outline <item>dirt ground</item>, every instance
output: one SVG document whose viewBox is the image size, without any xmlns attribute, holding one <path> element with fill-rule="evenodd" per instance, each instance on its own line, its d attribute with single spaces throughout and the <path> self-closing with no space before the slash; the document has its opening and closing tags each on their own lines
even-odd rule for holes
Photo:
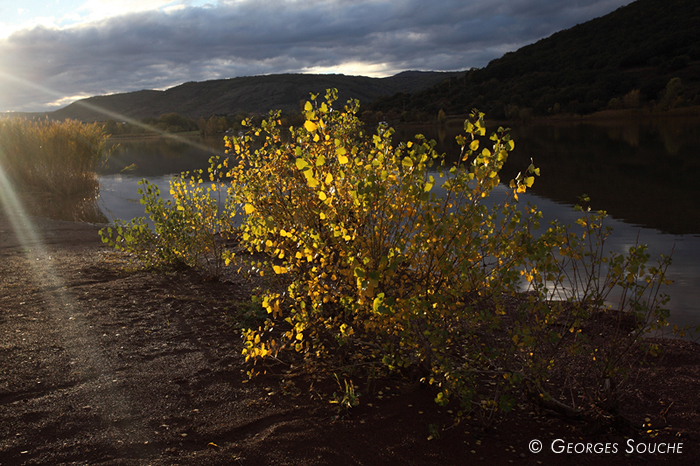
<svg viewBox="0 0 700 466">
<path fill-rule="evenodd" d="M 206 281 L 191 271 L 169 274 L 124 270 L 116 254 L 102 246 L 95 225 L 31 218 L 19 226 L 0 216 L 0 465 L 382 465 L 545 464 L 700 464 L 700 346 L 686 341 L 666 340 L 655 367 L 636 370 L 637 389 L 624 400 L 623 411 L 635 428 L 623 432 L 572 421 L 525 404 L 486 431 L 468 420 L 455 425 L 449 413 L 435 404 L 432 390 L 407 379 L 353 380 L 361 404 L 344 412 L 330 402 L 338 388 L 332 378 L 313 380 L 280 363 L 268 366 L 268 374 L 247 380 L 238 326 L 248 294 L 246 283 L 232 277 L 218 282 Z M 544 450 L 536 455 L 529 449 L 541 441 Z"/>
</svg>

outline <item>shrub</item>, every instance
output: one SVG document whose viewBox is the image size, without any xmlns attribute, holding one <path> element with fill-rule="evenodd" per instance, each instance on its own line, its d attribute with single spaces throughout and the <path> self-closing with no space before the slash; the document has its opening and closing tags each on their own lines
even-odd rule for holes
<svg viewBox="0 0 700 466">
<path fill-rule="evenodd" d="M 95 170 L 102 156 L 107 136 L 99 124 L 85 124 L 72 120 L 60 122 L 52 121 L 35 121 L 17 118 L 0 120 L 0 165 L 18 190 L 63 195 L 67 195 L 97 189 Z"/>
<path fill-rule="evenodd" d="M 304 107 L 304 124 L 283 132 L 277 111 L 257 125 L 246 119 L 242 124 L 249 129 L 243 136 L 226 138 L 227 150 L 237 158 L 233 168 L 214 160 L 210 169 L 210 181 L 230 183 L 225 215 L 217 217 L 209 193 L 202 190 L 202 177 L 176 180 L 171 189 L 175 201 L 163 203 L 156 188 L 144 181 L 143 202 L 156 227 L 151 231 L 141 219 L 105 232 L 105 241 L 138 257 L 147 264 L 202 263 L 201 257 L 214 257 L 218 268 L 232 258 L 231 252 L 216 249 L 215 235 L 237 233 L 248 270 L 269 278 L 254 299 L 267 313 L 265 324 L 244 330 L 246 359 L 255 362 L 289 349 L 303 354 L 308 370 L 322 370 L 324 363 L 337 367 L 374 367 L 419 373 L 424 381 L 437 386 L 437 403 L 459 402 L 459 414 L 476 413 L 487 423 L 497 411 L 508 411 L 525 395 L 567 413 L 617 413 L 617 401 L 625 385 L 625 369 L 643 346 L 642 336 L 665 327 L 667 297 L 659 293 L 670 259 L 662 257 L 656 266 L 650 267 L 645 246 L 633 246 L 627 254 L 605 254 L 605 213 L 579 208 L 581 216 L 574 227 L 554 223 L 537 235 L 542 212 L 518 201 L 541 173 L 532 163 L 505 187 L 498 174 L 515 145 L 504 127 L 487 137 L 483 114 L 473 110 L 457 140 L 463 150 L 458 163 L 451 166 L 435 150 L 435 143 L 418 134 L 413 142 L 392 144 L 393 129 L 381 124 L 371 136 L 357 117 L 359 103 L 352 101 L 337 111 L 334 89 L 321 102 L 315 95 Z M 234 229 L 233 218 L 242 213 L 242 224 Z M 618 306 L 609 304 L 617 293 Z"/>
<path fill-rule="evenodd" d="M 668 259 L 655 268 L 646 268 L 647 256 L 643 247 L 632 248 L 627 256 L 602 255 L 606 232 L 602 224 L 603 213 L 583 212 L 580 234 L 556 223 L 540 236 L 534 234 L 542 214 L 533 206 L 518 206 L 518 195 L 531 186 L 539 172 L 532 164 L 501 194 L 499 172 L 515 144 L 501 127 L 487 139 L 483 115 L 474 111 L 465 123 L 466 134 L 457 138 L 463 149 L 460 163 L 449 168 L 434 149 L 435 143 L 417 135 L 415 141 L 392 146 L 393 129 L 380 125 L 375 135 L 365 134 L 357 117 L 358 103 L 351 100 L 342 111 L 334 110 L 335 92 L 329 91 L 323 103 L 314 96 L 304 109 L 306 120 L 301 128 L 290 128 L 288 138 L 280 131 L 276 112 L 242 137 L 226 139 L 229 149 L 241 160 L 231 172 L 233 198 L 247 214 L 241 228 L 243 243 L 256 258 L 250 265 L 261 273 L 286 278 L 288 287 L 263 289 L 261 300 L 270 317 L 266 325 L 246 331 L 245 357 L 254 361 L 290 347 L 315 362 L 331 358 L 335 364 L 354 365 L 381 364 L 391 369 L 410 368 L 423 370 L 424 380 L 439 387 L 438 403 L 457 398 L 466 412 L 476 410 L 490 416 L 496 409 L 509 410 L 514 406 L 513 390 L 530 392 L 551 402 L 562 403 L 550 396 L 547 381 L 575 357 L 584 362 L 588 380 L 567 380 L 568 387 L 587 388 L 620 374 L 621 358 L 629 354 L 644 333 L 665 323 L 664 298 L 657 295 Z M 619 316 L 633 327 L 602 343 L 609 346 L 601 351 L 591 345 L 586 330 L 605 308 L 609 291 L 620 287 L 624 296 Z M 276 338 L 271 330 L 284 323 L 284 329 Z M 600 401 L 601 391 L 596 389 L 590 400 Z M 646 291 L 653 294 L 647 301 L 642 299 Z"/>
<path fill-rule="evenodd" d="M 117 249 L 131 254 L 145 267 L 153 268 L 174 267 L 201 267 L 209 277 L 217 278 L 220 274 L 228 253 L 224 241 L 234 235 L 232 207 L 228 204 L 219 212 L 220 199 L 211 197 L 220 192 L 217 176 L 212 169 L 210 173 L 211 185 L 207 186 L 200 171 L 189 176 L 186 172 L 170 181 L 170 190 L 173 200 L 164 201 L 158 187 L 143 179 L 140 183 L 139 193 L 142 197 L 141 201 L 152 223 L 152 228 L 143 216 L 130 221 L 116 220 L 114 227 L 103 228 L 100 232 L 103 242 Z"/>
</svg>

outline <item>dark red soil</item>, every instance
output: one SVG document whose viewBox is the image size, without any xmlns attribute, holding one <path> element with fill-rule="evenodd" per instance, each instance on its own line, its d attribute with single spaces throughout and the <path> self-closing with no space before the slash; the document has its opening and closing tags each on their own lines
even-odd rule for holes
<svg viewBox="0 0 700 466">
<path fill-rule="evenodd" d="M 330 402 L 338 388 L 331 376 L 313 380 L 280 363 L 269 366 L 267 374 L 248 381 L 238 326 L 249 298 L 247 283 L 235 277 L 216 282 L 206 281 L 192 271 L 168 274 L 126 270 L 120 257 L 101 246 L 97 226 L 32 218 L 15 233 L 12 223 L 0 216 L 0 465 L 350 465 L 583 464 L 700 464 L 700 348 L 688 341 L 666 340 L 653 368 L 638 368 L 632 375 L 637 387 L 623 401 L 623 412 L 634 428 L 621 431 L 570 419 L 524 404 L 487 430 L 468 420 L 455 425 L 449 413 L 433 403 L 434 392 L 418 383 L 403 379 L 353 380 L 361 404 L 344 412 Z M 671 443 L 676 452 L 642 453 L 642 447 L 667 449 Z M 535 438 L 542 442 L 544 451 L 536 455 L 528 449 Z M 595 450 L 608 447 L 608 453 L 575 453 L 588 445 Z M 571 443 L 572 454 L 552 452 Z"/>
</svg>

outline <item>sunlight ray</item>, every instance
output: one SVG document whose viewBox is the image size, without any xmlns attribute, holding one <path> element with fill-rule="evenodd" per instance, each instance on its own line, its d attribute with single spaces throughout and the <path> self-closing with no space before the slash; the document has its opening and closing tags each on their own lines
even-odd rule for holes
<svg viewBox="0 0 700 466">
<path fill-rule="evenodd" d="M 1 165 L 0 165 L 0 208 L 11 225 L 19 244 L 19 248 L 25 255 L 34 284 L 32 286 L 40 297 L 46 314 L 43 318 L 52 322 L 52 328 L 56 329 L 61 338 L 61 345 L 70 354 L 71 362 L 77 364 L 83 372 L 92 374 L 101 380 L 112 380 L 114 372 L 114 368 L 110 361 L 94 349 L 98 347 L 98 334 L 75 317 L 83 314 L 83 307 L 69 289 L 63 278 L 57 273 L 52 264 L 52 254 L 47 247 L 36 223 L 32 221 Z M 125 417 L 133 403 L 115 386 L 110 385 L 106 397 L 94 398 L 93 405 L 102 407 L 104 420 Z M 132 442 L 143 437 L 147 434 L 142 426 L 137 426 L 133 429 L 122 433 Z M 47 396 L 52 390 L 48 388 Z"/>
<path fill-rule="evenodd" d="M 211 147 L 188 138 L 176 135 L 147 124 L 139 120 L 120 113 L 109 110 L 82 100 L 77 100 L 74 104 L 103 115 L 108 119 L 120 122 L 127 122 L 133 125 L 168 138 L 173 139 L 199 149 L 215 153 L 215 155 L 223 156 L 227 155 L 222 151 L 213 151 Z M 30 88 L 58 99 L 64 99 L 65 95 L 46 87 L 18 77 L 0 70 L 0 79 L 10 81 L 21 86 Z"/>
</svg>

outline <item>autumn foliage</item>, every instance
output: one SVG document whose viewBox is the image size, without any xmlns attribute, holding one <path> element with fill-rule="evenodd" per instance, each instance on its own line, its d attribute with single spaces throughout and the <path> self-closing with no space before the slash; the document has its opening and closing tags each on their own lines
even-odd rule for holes
<svg viewBox="0 0 700 466">
<path fill-rule="evenodd" d="M 228 187 L 227 209 L 209 236 L 224 234 L 238 238 L 238 252 L 219 250 L 214 253 L 227 265 L 264 277 L 255 299 L 268 313 L 264 324 L 244 330 L 246 359 L 254 364 L 287 350 L 303 354 L 308 370 L 321 370 L 325 367 L 372 368 L 418 374 L 423 381 L 437 387 L 437 403 L 457 402 L 460 414 L 478 413 L 487 421 L 495 412 L 511 410 L 525 393 L 573 412 L 611 409 L 618 394 L 609 390 L 611 379 L 622 388 L 627 358 L 634 354 L 645 333 L 664 326 L 668 311 L 662 308 L 667 299 L 659 291 L 669 259 L 663 257 L 657 266 L 647 267 L 649 256 L 643 246 L 635 246 L 626 254 L 603 254 L 607 230 L 602 223 L 605 215 L 580 208 L 581 218 L 575 227 L 553 224 L 539 230 L 540 212 L 519 199 L 541 173 L 532 163 L 512 181 L 503 184 L 498 174 L 515 145 L 504 127 L 487 136 L 484 115 L 474 110 L 464 124 L 459 163 L 451 164 L 434 150 L 435 143 L 417 135 L 414 141 L 393 143 L 393 129 L 381 124 L 373 134 L 367 133 L 357 116 L 359 104 L 354 100 L 339 108 L 334 91 L 328 91 L 324 100 L 314 96 L 304 107 L 305 123 L 299 127 L 281 128 L 278 112 L 256 125 L 244 120 L 247 134 L 226 139 L 230 160 L 213 162 L 207 182 Z M 610 323 L 604 341 L 589 330 L 603 315 Z M 135 252 L 141 247 L 127 239 L 128 226 L 122 226 L 120 249 Z M 174 209 L 185 209 L 187 193 L 176 191 Z M 178 230 L 193 235 L 202 230 L 192 226 Z M 153 203 L 154 191 L 143 193 Z M 173 220 L 164 209 L 160 217 Z"/>
</svg>

